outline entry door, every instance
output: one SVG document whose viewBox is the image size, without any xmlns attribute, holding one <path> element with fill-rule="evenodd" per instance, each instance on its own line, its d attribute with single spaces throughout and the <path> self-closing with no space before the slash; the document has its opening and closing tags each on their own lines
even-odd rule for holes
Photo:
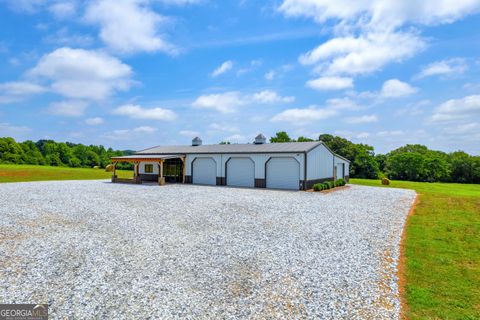
<svg viewBox="0 0 480 320">
<path fill-rule="evenodd" d="M 193 161 L 193 165 L 192 180 L 193 184 L 216 185 L 216 163 L 213 158 L 197 158 Z"/>
<path fill-rule="evenodd" d="M 266 167 L 266 187 L 276 189 L 283 189 L 300 190 L 300 164 L 295 158 L 291 157 L 273 157 L 268 160 Z"/>
<path fill-rule="evenodd" d="M 230 186 L 249 187 L 254 187 L 255 171 L 254 162 L 249 158 L 230 158 L 227 163 L 226 178 L 226 184 Z"/>
</svg>

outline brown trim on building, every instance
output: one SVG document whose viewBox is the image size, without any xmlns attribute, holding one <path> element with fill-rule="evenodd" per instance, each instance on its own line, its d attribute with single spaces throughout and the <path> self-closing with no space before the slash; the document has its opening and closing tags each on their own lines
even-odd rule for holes
<svg viewBox="0 0 480 320">
<path fill-rule="evenodd" d="M 112 183 L 117 183 L 134 184 L 142 184 L 142 180 L 138 176 L 131 179 L 125 178 L 118 178 L 118 177 L 114 175 L 111 180 Z"/>
<path fill-rule="evenodd" d="M 266 179 L 259 179 L 255 178 L 255 183 L 254 187 L 257 188 L 266 188 Z"/>
<path fill-rule="evenodd" d="M 216 185 L 222 186 L 226 185 L 226 181 L 225 177 L 216 177 Z"/>
<path fill-rule="evenodd" d="M 159 174 L 144 174 L 140 173 L 139 176 L 141 180 L 141 181 L 145 181 L 158 182 L 159 176 Z"/>
</svg>

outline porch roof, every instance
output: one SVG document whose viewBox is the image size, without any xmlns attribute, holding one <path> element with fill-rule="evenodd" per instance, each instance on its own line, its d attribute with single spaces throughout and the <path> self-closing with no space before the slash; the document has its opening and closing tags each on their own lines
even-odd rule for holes
<svg viewBox="0 0 480 320">
<path fill-rule="evenodd" d="M 111 158 L 113 162 L 127 162 L 148 161 L 152 161 L 157 162 L 161 160 L 163 160 L 175 158 L 181 158 L 185 156 L 183 155 L 146 155 L 137 154 L 133 155 L 125 156 L 113 157 Z"/>
</svg>

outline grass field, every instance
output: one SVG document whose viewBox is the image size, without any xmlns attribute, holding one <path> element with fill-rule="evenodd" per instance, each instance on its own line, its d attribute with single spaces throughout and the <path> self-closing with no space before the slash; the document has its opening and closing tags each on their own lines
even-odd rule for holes
<svg viewBox="0 0 480 320">
<path fill-rule="evenodd" d="M 12 165 L 0 164 L 0 183 L 7 182 L 43 181 L 48 180 L 79 180 L 102 179 L 110 179 L 112 175 L 111 171 L 106 173 L 104 169 L 80 168 L 57 167 L 30 165 Z M 117 170 L 117 176 L 125 178 L 129 178 L 133 176 L 133 171 L 127 171 Z"/>
<path fill-rule="evenodd" d="M 409 219 L 406 230 L 405 253 L 405 274 L 406 280 L 405 297 L 408 308 L 405 315 L 410 319 L 480 319 L 480 185 L 437 183 L 424 183 L 400 181 L 391 181 L 390 187 L 414 189 L 419 195 L 419 201 L 413 214 Z M 350 183 L 372 186 L 382 186 L 378 180 L 351 179 Z"/>
</svg>

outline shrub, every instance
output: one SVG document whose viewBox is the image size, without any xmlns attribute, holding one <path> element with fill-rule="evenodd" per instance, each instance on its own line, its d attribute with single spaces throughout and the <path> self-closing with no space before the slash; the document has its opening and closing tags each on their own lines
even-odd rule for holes
<svg viewBox="0 0 480 320">
<path fill-rule="evenodd" d="M 390 180 L 387 178 L 382 178 L 381 181 L 382 185 L 388 185 L 390 184 Z"/>
<path fill-rule="evenodd" d="M 344 186 L 346 184 L 345 180 L 340 178 L 341 179 L 336 180 L 336 186 Z"/>
<path fill-rule="evenodd" d="M 333 181 L 327 181 L 326 184 L 328 185 L 328 189 L 331 189 L 335 187 L 335 185 Z"/>
<path fill-rule="evenodd" d="M 319 183 L 313 185 L 313 190 L 315 191 L 319 191 L 323 190 L 323 184 Z"/>
</svg>

